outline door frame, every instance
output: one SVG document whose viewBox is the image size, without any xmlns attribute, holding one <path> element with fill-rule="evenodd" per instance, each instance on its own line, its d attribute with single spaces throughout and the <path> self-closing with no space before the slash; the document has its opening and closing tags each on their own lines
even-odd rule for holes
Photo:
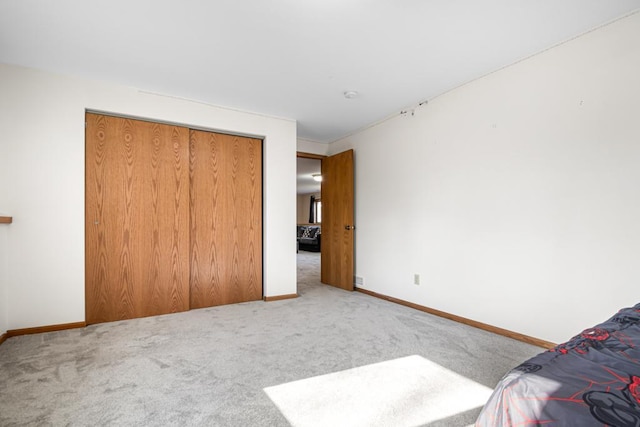
<svg viewBox="0 0 640 427">
<path fill-rule="evenodd" d="M 315 159 L 320 160 L 322 166 L 322 160 L 329 156 L 324 155 L 320 155 L 311 153 L 297 151 L 296 154 L 296 158 L 298 158 Z M 320 269 L 322 269 L 322 258 L 320 255 Z M 297 288 L 297 282 L 296 284 L 296 290 Z M 320 280 L 320 277 L 317 278 Z M 296 224 L 297 226 L 297 222 L 296 220 Z M 297 192 L 296 195 L 297 197 Z"/>
<path fill-rule="evenodd" d="M 322 155 L 304 152 L 296 151 L 296 158 L 316 159 L 321 161 L 321 169 L 323 160 L 331 156 L 326 155 Z M 356 254 L 355 235 L 354 238 L 353 252 L 352 254 L 354 265 L 354 275 L 355 273 L 355 260 Z M 323 257 L 321 255 L 320 260 L 320 267 L 322 272 Z M 355 185 L 354 188 L 354 198 L 353 203 L 355 203 Z M 356 290 L 355 283 L 353 285 L 353 290 Z M 353 219 L 355 222 L 355 217 Z M 321 284 L 323 282 L 320 280 Z"/>
<path fill-rule="evenodd" d="M 83 234 L 83 245 L 84 249 L 83 254 L 85 259 L 84 264 L 85 271 L 84 284 L 85 295 L 84 302 L 85 322 L 87 317 L 87 300 L 86 296 L 87 278 L 86 269 L 88 248 L 87 243 L 86 229 L 89 219 L 86 214 L 87 205 L 86 194 L 88 186 L 86 175 L 87 169 L 86 147 L 87 141 L 86 129 L 87 127 L 87 114 L 101 115 L 126 120 L 132 120 L 170 126 L 183 127 L 190 130 L 201 131 L 234 136 L 258 139 L 262 141 L 260 151 L 261 173 L 260 177 L 261 181 L 260 191 L 260 195 L 262 206 L 260 214 L 261 216 L 261 247 L 260 247 L 262 267 L 260 273 L 262 292 L 262 300 L 268 300 L 265 296 L 265 270 L 266 266 L 265 257 L 265 217 L 266 213 L 265 192 L 266 171 L 265 164 L 265 144 L 267 136 L 264 134 L 259 134 L 233 131 L 211 127 L 188 124 L 184 122 L 168 120 L 146 116 L 141 116 L 97 109 L 85 108 L 83 116 L 84 128 L 83 148 L 85 152 L 83 159 L 84 178 L 84 220 L 85 226 Z M 189 301 L 187 311 L 192 310 Z M 189 275 L 191 266 L 189 264 Z M 191 243 L 189 240 L 189 248 Z"/>
</svg>

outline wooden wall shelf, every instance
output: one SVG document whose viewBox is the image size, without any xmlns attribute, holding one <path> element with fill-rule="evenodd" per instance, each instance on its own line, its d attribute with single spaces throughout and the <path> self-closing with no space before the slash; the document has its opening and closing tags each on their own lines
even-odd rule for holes
<svg viewBox="0 0 640 427">
<path fill-rule="evenodd" d="M 0 224 L 8 224 L 12 223 L 12 217 L 2 216 L 0 216 Z"/>
</svg>

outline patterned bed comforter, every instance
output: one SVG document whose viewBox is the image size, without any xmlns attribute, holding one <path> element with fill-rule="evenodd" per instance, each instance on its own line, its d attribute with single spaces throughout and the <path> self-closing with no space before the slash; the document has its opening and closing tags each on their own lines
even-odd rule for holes
<svg viewBox="0 0 640 427">
<path fill-rule="evenodd" d="M 570 340 L 534 357 L 507 373 L 498 385 L 476 421 L 476 426 L 609 426 L 640 427 L 640 303 L 633 307 L 623 309 L 607 321 L 584 331 Z"/>
</svg>

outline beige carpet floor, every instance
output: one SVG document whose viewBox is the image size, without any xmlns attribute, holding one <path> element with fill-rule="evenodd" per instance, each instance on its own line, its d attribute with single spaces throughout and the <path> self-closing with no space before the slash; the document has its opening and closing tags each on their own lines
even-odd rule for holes
<svg viewBox="0 0 640 427">
<path fill-rule="evenodd" d="M 11 338 L 0 346 L 0 425 L 145 426 L 311 426 L 328 419 L 331 425 L 466 426 L 474 422 L 485 395 L 510 368 L 541 351 L 535 347 L 358 293 L 339 290 L 319 283 L 319 254 L 300 251 L 298 258 L 299 298 L 267 303 L 261 301 L 196 310 L 176 314 L 94 325 L 87 328 Z"/>
</svg>

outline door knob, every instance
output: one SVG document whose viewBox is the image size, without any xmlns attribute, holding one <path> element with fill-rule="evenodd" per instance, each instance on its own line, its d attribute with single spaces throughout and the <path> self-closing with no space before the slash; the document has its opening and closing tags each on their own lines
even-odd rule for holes
<svg viewBox="0 0 640 427">
<path fill-rule="evenodd" d="M 355 226 L 349 225 L 345 225 L 345 230 L 355 230 Z"/>
</svg>

